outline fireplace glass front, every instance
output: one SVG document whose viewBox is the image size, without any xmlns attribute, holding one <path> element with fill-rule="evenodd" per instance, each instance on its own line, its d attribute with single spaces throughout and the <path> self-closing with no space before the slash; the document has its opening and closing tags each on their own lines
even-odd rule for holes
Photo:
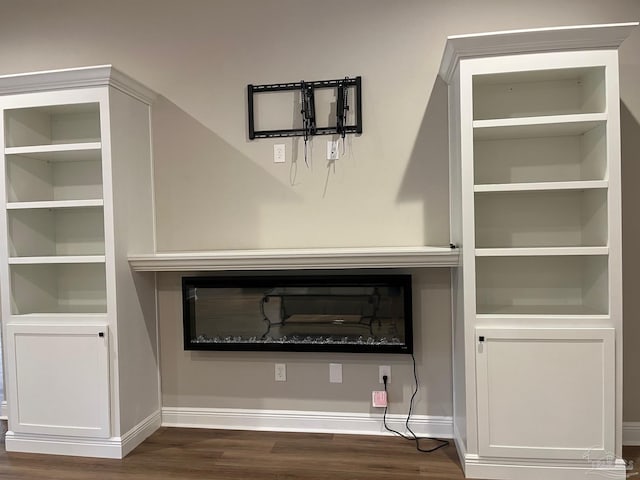
<svg viewBox="0 0 640 480">
<path fill-rule="evenodd" d="M 322 275 L 324 276 L 183 277 L 183 306 L 184 346 L 186 350 L 257 350 L 412 353 L 411 275 Z"/>
</svg>

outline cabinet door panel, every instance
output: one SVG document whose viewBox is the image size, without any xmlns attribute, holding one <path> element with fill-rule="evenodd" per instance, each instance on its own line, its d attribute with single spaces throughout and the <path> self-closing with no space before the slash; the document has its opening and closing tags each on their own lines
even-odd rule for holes
<svg viewBox="0 0 640 480">
<path fill-rule="evenodd" d="M 37 325 L 7 324 L 10 386 L 9 395 L 9 429 L 15 432 L 25 433 L 107 438 L 110 433 L 109 398 L 108 337 L 106 326 L 83 325 Z"/>
<path fill-rule="evenodd" d="M 485 456 L 571 459 L 600 458 L 614 451 L 615 403 L 615 360 L 614 329 L 604 328 L 582 329 L 501 329 L 478 328 L 476 332 L 478 337 L 476 358 L 478 403 L 478 428 L 479 454 Z"/>
</svg>

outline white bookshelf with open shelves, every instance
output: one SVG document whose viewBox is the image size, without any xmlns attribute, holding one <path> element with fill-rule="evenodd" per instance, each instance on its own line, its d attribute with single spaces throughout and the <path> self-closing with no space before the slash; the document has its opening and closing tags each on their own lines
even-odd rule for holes
<svg viewBox="0 0 640 480">
<path fill-rule="evenodd" d="M 454 359 L 454 431 L 465 473 L 472 478 L 512 478 L 515 464 L 523 476 L 571 479 L 583 478 L 588 459 L 621 456 L 622 424 L 621 366 L 622 356 L 620 153 L 617 47 L 637 23 L 529 30 L 449 37 L 440 73 L 449 84 L 451 189 L 452 242 L 461 248 L 461 266 L 453 273 Z M 623 462 L 612 462 L 606 475 L 624 479 Z M 553 397 L 570 378 L 581 387 L 564 389 L 561 398 Z M 589 404 L 590 415 L 575 415 L 573 406 Z M 585 402 L 586 392 L 596 392 L 598 397 Z M 563 411 L 573 413 L 553 421 Z"/>
<path fill-rule="evenodd" d="M 0 77 L 0 241 L 0 281 L 3 323 L 8 355 L 8 429 L 5 449 L 12 451 L 121 458 L 160 425 L 155 324 L 154 284 L 128 268 L 127 254 L 153 250 L 153 217 L 151 181 L 150 108 L 152 92 L 109 66 L 104 66 Z M 51 389 L 36 381 L 41 370 L 59 381 L 65 388 Z M 55 351 L 65 346 L 76 351 Z"/>
</svg>

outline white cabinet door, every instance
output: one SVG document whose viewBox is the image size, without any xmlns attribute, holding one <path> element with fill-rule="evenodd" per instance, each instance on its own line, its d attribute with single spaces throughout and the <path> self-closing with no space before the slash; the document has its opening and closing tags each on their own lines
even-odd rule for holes
<svg viewBox="0 0 640 480">
<path fill-rule="evenodd" d="M 615 340 L 613 328 L 545 329 L 504 329 L 476 328 L 476 362 L 478 406 L 478 443 L 480 456 L 567 459 L 602 458 L 615 451 Z"/>
<path fill-rule="evenodd" d="M 108 342 L 107 325 L 34 325 L 17 323 L 7 325 L 8 340 L 7 344 L 9 385 L 13 387 L 9 391 L 9 429 L 17 433 L 59 435 L 104 438 L 110 437 Z"/>
</svg>

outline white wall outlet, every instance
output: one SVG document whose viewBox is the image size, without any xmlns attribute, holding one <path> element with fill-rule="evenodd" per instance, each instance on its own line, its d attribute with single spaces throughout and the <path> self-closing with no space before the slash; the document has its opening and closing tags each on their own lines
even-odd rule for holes
<svg viewBox="0 0 640 480">
<path fill-rule="evenodd" d="M 329 140 L 327 143 L 327 160 L 338 160 L 339 158 L 338 141 Z"/>
<path fill-rule="evenodd" d="M 286 364 L 275 364 L 275 381 L 280 381 L 282 382 L 286 381 Z"/>
<path fill-rule="evenodd" d="M 330 383 L 342 383 L 342 364 L 336 363 L 331 363 L 329 367 L 329 379 Z"/>
<path fill-rule="evenodd" d="M 387 375 L 387 384 L 391 384 L 391 367 L 387 365 L 383 366 L 379 366 L 379 383 L 383 384 L 384 383 L 383 376 Z"/>
<path fill-rule="evenodd" d="M 274 147 L 274 163 L 285 163 L 286 161 L 286 149 L 285 144 L 275 144 Z"/>
</svg>

